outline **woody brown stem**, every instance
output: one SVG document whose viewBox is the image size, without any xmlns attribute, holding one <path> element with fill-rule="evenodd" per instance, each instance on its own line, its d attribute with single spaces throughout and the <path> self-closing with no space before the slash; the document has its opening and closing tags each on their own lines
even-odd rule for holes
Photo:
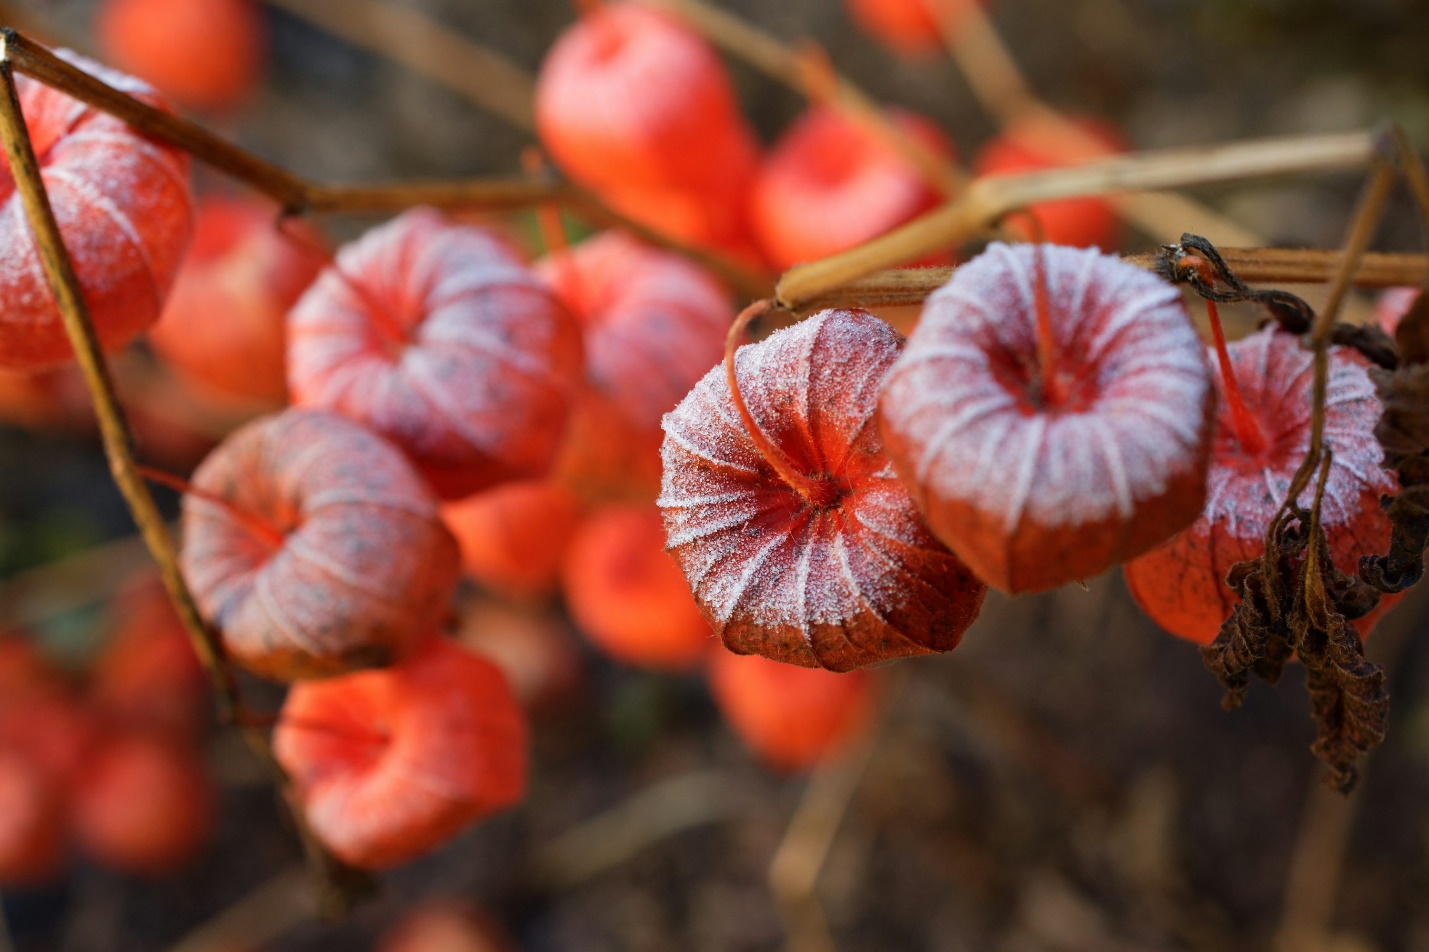
<svg viewBox="0 0 1429 952">
<path fill-rule="evenodd" d="M 832 307 L 917 305 L 948 281 L 956 269 L 948 265 L 879 271 L 809 299 L 799 306 L 801 312 Z M 1332 279 L 1342 254 L 1338 251 L 1271 248 L 1218 248 L 1226 262 L 1239 277 L 1248 282 L 1277 285 L 1325 283 Z M 1429 277 L 1429 255 L 1368 253 L 1361 260 L 1353 276 L 1355 286 L 1377 288 L 1421 284 Z M 1154 271 L 1162 259 L 1161 254 L 1136 254 L 1123 256 L 1125 262 Z"/>
<path fill-rule="evenodd" d="M 815 480 L 801 473 L 783 451 L 767 436 L 754 418 L 743 396 L 736 374 L 736 352 L 748 324 L 771 309 L 772 303 L 767 299 L 754 302 L 738 315 L 728 331 L 723 359 L 727 383 L 735 408 L 752 442 L 760 454 L 784 482 L 796 491 L 806 504 L 821 508 L 832 503 L 837 495 L 836 489 L 827 481 Z"/>
<path fill-rule="evenodd" d="M 92 400 L 111 473 L 131 513 L 195 651 L 215 686 L 221 717 L 230 721 L 243 706 L 236 680 L 224 660 L 217 633 L 205 623 L 181 573 L 173 542 L 133 455 L 133 439 L 68 252 L 62 239 L 27 129 L 14 80 L 11 43 L 18 35 L 0 30 L 0 138 L 47 279 L 80 370 Z M 288 779 L 274 759 L 267 738 L 261 732 L 243 729 L 246 742 L 274 770 L 273 776 L 291 804 L 297 803 Z M 308 832 L 300 810 L 295 810 L 293 819 L 310 856 L 320 860 L 325 882 L 334 882 L 332 871 L 341 867 Z"/>
</svg>

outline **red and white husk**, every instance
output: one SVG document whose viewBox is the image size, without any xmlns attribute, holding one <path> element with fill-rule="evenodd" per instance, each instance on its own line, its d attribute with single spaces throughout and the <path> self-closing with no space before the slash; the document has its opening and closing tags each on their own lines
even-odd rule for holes
<svg viewBox="0 0 1429 952">
<path fill-rule="evenodd" d="M 189 240 L 193 211 L 187 153 L 143 136 L 123 121 L 25 76 L 16 76 L 17 91 L 48 196 L 101 344 L 108 350 L 122 346 L 157 319 Z M 64 363 L 73 357 L 18 191 L 7 167 L 0 171 L 0 272 L 0 367 L 32 371 Z M 150 86 L 63 50 L 61 57 L 121 91 L 158 106 L 165 105 Z"/>
<path fill-rule="evenodd" d="M 1203 504 L 1215 398 L 1208 361 L 1176 288 L 1152 274 L 1096 251 L 1043 245 L 1055 386 L 1043 379 L 1037 330 L 1034 247 L 996 244 L 964 266 L 926 302 L 921 322 L 885 382 L 880 405 L 883 432 L 891 458 L 935 534 L 991 586 L 1007 592 L 1034 591 L 1093 576 L 1166 540 L 1196 518 Z M 1041 400 L 1038 392 L 1059 390 L 1061 399 Z"/>
<path fill-rule="evenodd" d="M 358 867 L 378 869 L 397 865 L 436 848 L 475 820 L 518 802 L 526 784 L 528 733 L 525 718 L 499 668 L 439 635 L 429 634 L 413 657 L 391 668 L 295 685 L 285 701 L 273 741 L 275 756 L 293 778 L 310 828 L 340 859 Z"/>
<path fill-rule="evenodd" d="M 424 629 L 440 620 L 448 610 L 459 572 L 457 543 L 438 515 L 438 500 L 397 448 L 354 423 L 330 413 L 290 410 L 254 421 L 232 434 L 193 474 L 194 488 L 228 501 L 238 511 L 268 527 L 258 531 L 230 508 L 192 494 L 185 495 L 181 566 L 202 612 L 219 630 L 231 658 L 255 673 L 281 680 L 327 676 L 387 662 L 404 653 Z"/>
<path fill-rule="evenodd" d="M 758 427 L 803 477 L 820 485 L 830 501 L 811 506 L 767 461 L 737 414 L 723 364 L 712 369 L 664 421 L 662 507 L 670 550 L 678 560 L 701 608 L 728 648 L 805 666 L 842 671 L 887 659 L 953 649 L 978 613 L 985 590 L 960 561 L 931 536 L 894 473 L 873 420 L 879 385 L 902 345 L 902 336 L 865 311 L 829 309 L 736 352 L 738 386 Z"/>
<path fill-rule="evenodd" d="M 567 253 L 544 259 L 536 268 L 582 325 L 585 348 L 585 382 L 557 464 L 557 474 L 584 494 L 652 495 L 658 490 L 662 415 L 668 413 L 722 354 L 725 334 L 735 315 L 728 294 L 710 274 L 680 255 L 646 246 L 623 233 L 610 231 L 589 239 Z"/>
<path fill-rule="evenodd" d="M 1132 595 L 1153 620 L 1173 634 L 1204 645 L 1213 641 L 1238 599 L 1223 580 L 1234 564 L 1263 554 L 1265 533 L 1309 447 L 1314 357 L 1292 336 L 1270 326 L 1227 347 L 1247 407 L 1261 428 L 1269 444 L 1263 452 L 1247 453 L 1237 441 L 1230 407 L 1223 401 L 1216 431 L 1204 511 L 1192 525 L 1165 544 L 1126 564 L 1125 573 Z M 1357 572 L 1359 556 L 1387 551 L 1392 527 L 1380 504 L 1381 495 L 1397 491 L 1395 475 L 1381 467 L 1382 451 L 1373 433 L 1382 409 L 1364 357 L 1349 348 L 1331 347 L 1324 438 L 1333 456 L 1322 505 L 1322 522 L 1333 563 L 1345 573 Z M 1363 634 L 1398 597 L 1386 596 L 1375 611 L 1356 622 Z M 1309 506 L 1315 489 L 1313 479 L 1298 501 Z"/>
<path fill-rule="evenodd" d="M 289 383 L 294 405 L 332 410 L 363 423 L 402 447 L 443 498 L 459 499 L 508 480 L 541 476 L 550 468 L 561 439 L 581 368 L 580 330 L 566 310 L 502 241 L 483 229 L 451 224 L 435 211 L 419 207 L 371 231 L 345 248 L 288 315 Z"/>
</svg>

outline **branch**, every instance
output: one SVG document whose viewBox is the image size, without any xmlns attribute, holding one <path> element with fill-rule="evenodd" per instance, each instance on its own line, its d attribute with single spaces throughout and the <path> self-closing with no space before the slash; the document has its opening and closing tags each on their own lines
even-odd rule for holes
<svg viewBox="0 0 1429 952">
<path fill-rule="evenodd" d="M 18 38 L 12 31 L 0 31 L 0 137 L 45 274 L 94 406 L 110 471 L 128 506 L 195 651 L 214 683 L 222 719 L 232 722 L 243 708 L 235 677 L 225 662 L 219 637 L 202 618 L 180 570 L 172 539 L 139 470 L 133 452 L 133 437 L 110 375 L 71 259 L 61 237 L 24 118 L 14 80 L 11 42 Z M 290 805 L 294 805 L 293 818 L 308 853 L 334 894 L 350 892 L 338 875 L 343 869 L 308 832 L 287 777 L 277 765 L 265 734 L 250 728 L 243 728 L 244 738 L 275 772 L 275 777 Z"/>
<path fill-rule="evenodd" d="M 903 268 L 879 271 L 803 301 L 797 306 L 801 312 L 833 307 L 861 306 L 868 307 L 912 305 L 920 304 L 934 291 L 946 283 L 955 271 L 954 267 Z M 1339 251 L 1277 248 L 1219 248 L 1225 262 L 1246 282 L 1273 285 L 1326 283 L 1333 278 L 1343 254 Z M 1360 287 L 1379 288 L 1422 284 L 1429 279 L 1429 256 L 1422 254 L 1366 253 L 1352 275 L 1353 284 Z M 1159 253 L 1124 255 L 1124 261 L 1154 271 L 1162 257 Z"/>
<path fill-rule="evenodd" d="M 1365 167 L 1377 150 L 1376 137 L 1371 131 L 1340 134 L 1296 136 L 1252 140 L 1224 145 L 1163 150 L 1116 157 L 1076 167 L 1000 177 L 984 177 L 973 182 L 960 198 L 856 248 L 790 269 L 781 277 L 777 289 L 778 302 L 788 309 L 802 309 L 806 302 L 867 275 L 968 240 L 1005 215 L 1032 204 L 1059 199 L 1215 183 L 1307 171 L 1322 171 Z"/>
</svg>

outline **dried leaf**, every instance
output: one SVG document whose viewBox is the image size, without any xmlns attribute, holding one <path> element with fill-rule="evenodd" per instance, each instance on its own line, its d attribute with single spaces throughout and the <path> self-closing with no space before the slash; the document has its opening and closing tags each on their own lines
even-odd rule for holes
<svg viewBox="0 0 1429 952">
<path fill-rule="evenodd" d="M 1353 348 L 1377 366 L 1392 371 L 1400 365 L 1400 354 L 1393 339 L 1378 326 L 1337 323 L 1332 328 L 1331 343 Z"/>
</svg>

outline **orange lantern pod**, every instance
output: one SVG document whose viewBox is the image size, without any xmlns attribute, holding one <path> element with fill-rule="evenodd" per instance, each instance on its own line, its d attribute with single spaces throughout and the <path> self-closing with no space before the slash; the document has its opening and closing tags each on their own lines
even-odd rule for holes
<svg viewBox="0 0 1429 952">
<path fill-rule="evenodd" d="M 478 819 L 517 803 L 524 792 L 527 768 L 527 729 L 524 716 L 498 667 L 437 635 L 428 635 L 414 655 L 390 668 L 295 685 L 287 697 L 273 739 L 275 755 L 294 780 L 311 830 L 343 861 L 367 869 L 390 868 L 433 850 Z"/>
<path fill-rule="evenodd" d="M 16 76 L 17 92 L 53 211 L 102 346 L 113 351 L 126 343 L 157 320 L 189 239 L 193 212 L 187 153 L 143 136 L 123 121 L 25 76 Z M 6 169 L 0 175 L 8 184 L 0 227 L 0 299 L 6 302 L 0 317 L 0 369 L 38 371 L 74 359 L 18 193 Z M 165 105 L 148 85 L 62 50 L 60 56 L 121 91 L 160 107 Z"/>
<path fill-rule="evenodd" d="M 975 174 L 991 176 L 1025 173 L 1072 166 L 1125 151 L 1125 142 L 1115 129 L 1100 121 L 1084 117 L 1073 117 L 1066 120 L 1033 119 L 1010 128 L 988 143 L 978 153 L 973 164 Z M 1106 200 L 1098 198 L 1075 198 L 1032 205 L 1028 210 L 1038 225 L 1035 231 L 1018 218 L 1009 219 L 1008 225 L 1028 239 L 1063 245 L 1113 249 L 1118 241 L 1119 221 L 1114 209 Z"/>
<path fill-rule="evenodd" d="M 798 773 L 809 770 L 822 759 L 837 752 L 871 722 L 874 711 L 874 681 L 867 671 L 838 673 L 783 664 L 755 655 L 737 655 L 721 649 L 712 652 L 709 662 L 709 685 L 717 708 L 736 735 L 767 764 L 779 770 Z"/>
<path fill-rule="evenodd" d="M 189 107 L 218 111 L 234 107 L 251 97 L 261 78 L 266 41 L 266 28 L 261 7 L 253 0 L 104 0 L 95 26 L 98 41 L 118 67 L 148 80 L 166 95 Z"/>
<path fill-rule="evenodd" d="M 72 806 L 74 834 L 81 847 L 101 864 L 120 871 L 148 875 L 161 875 L 175 872 L 193 859 L 209 838 L 215 818 L 215 794 L 197 753 L 192 747 L 142 733 L 120 733 L 106 737 L 76 782 Z"/>
<path fill-rule="evenodd" d="M 316 256 L 276 230 L 276 208 L 255 199 L 212 197 L 200 202 L 193 240 L 161 318 L 147 336 L 154 350 L 203 396 L 220 404 L 276 406 L 286 401 L 286 314 L 322 269 Z"/>
<path fill-rule="evenodd" d="M 946 48 L 945 27 L 939 23 L 939 15 L 955 29 L 967 7 L 982 0 L 845 0 L 846 6 L 855 23 L 862 29 L 900 55 L 912 57 L 925 57 L 936 53 Z"/>
<path fill-rule="evenodd" d="M 59 875 L 64 859 L 64 798 L 41 769 L 22 756 L 10 750 L 0 749 L 0 886 L 7 888 L 31 886 L 47 882 Z"/>
<path fill-rule="evenodd" d="M 660 420 L 720 357 L 726 332 L 734 314 L 727 291 L 703 269 L 677 254 L 648 247 L 622 232 L 611 231 L 586 240 L 571 251 L 544 259 L 536 268 L 580 322 L 585 340 L 585 387 L 557 466 L 558 476 L 585 494 L 654 497 L 659 483 Z"/>
<path fill-rule="evenodd" d="M 199 467 L 184 501 L 181 565 L 201 612 L 219 629 L 230 657 L 254 673 L 280 680 L 326 676 L 390 662 L 410 649 L 422 631 L 445 618 L 459 574 L 457 543 L 439 517 L 437 499 L 397 448 L 359 425 L 331 413 L 290 410 L 249 423 L 234 433 Z"/>
<path fill-rule="evenodd" d="M 903 224 L 939 204 L 944 197 L 889 143 L 833 106 L 815 106 L 792 124 L 762 162 L 751 193 L 750 218 L 755 236 L 770 263 L 781 269 L 844 251 Z M 895 110 L 891 118 L 902 131 L 937 155 L 951 159 L 955 153 L 948 138 L 930 121 L 910 113 Z"/>
<path fill-rule="evenodd" d="M 554 592 L 560 565 L 569 539 L 580 517 L 580 502 L 571 491 L 555 481 L 511 482 L 468 498 L 441 506 L 442 517 L 460 545 L 462 566 L 468 576 L 493 592 L 525 599 L 539 599 Z"/>
<path fill-rule="evenodd" d="M 608 505 L 589 516 L 577 530 L 567 552 L 562 574 L 567 606 L 579 630 L 608 655 L 627 664 L 663 670 L 689 670 L 700 664 L 710 643 L 711 628 L 702 615 L 676 562 L 664 550 L 665 536 L 659 511 L 650 504 Z"/>
<path fill-rule="evenodd" d="M 1195 520 L 1204 502 L 1215 399 L 1209 364 L 1176 287 L 1146 271 L 1092 249 L 994 243 L 927 300 L 918 326 L 884 383 L 879 412 L 889 455 L 935 535 L 989 585 L 1005 592 L 1039 591 L 1092 576 L 1160 544 Z"/>
<path fill-rule="evenodd" d="M 903 346 L 902 336 L 864 310 L 826 310 L 738 350 L 734 360 L 712 369 L 665 419 L 664 476 L 660 499 L 669 545 L 700 607 L 728 649 L 740 654 L 754 653 L 793 664 L 842 671 L 890 659 L 952 650 L 980 611 L 986 587 L 930 533 L 894 473 L 874 419 L 879 385 Z"/>
<path fill-rule="evenodd" d="M 365 424 L 403 449 L 443 499 L 459 499 L 509 480 L 544 476 L 554 461 L 579 380 L 582 356 L 579 327 L 556 299 L 493 232 L 452 224 L 431 208 L 408 211 L 345 247 L 288 315 L 289 381 L 294 405 L 334 411 Z"/>
</svg>

